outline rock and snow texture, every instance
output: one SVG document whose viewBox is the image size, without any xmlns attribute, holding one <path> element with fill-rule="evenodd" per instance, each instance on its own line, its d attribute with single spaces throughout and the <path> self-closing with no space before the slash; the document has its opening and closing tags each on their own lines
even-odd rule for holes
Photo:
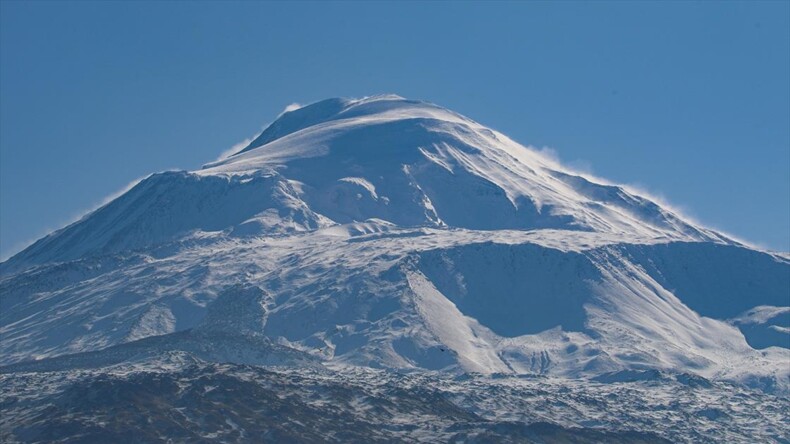
<svg viewBox="0 0 790 444">
<path fill-rule="evenodd" d="M 192 172 L 155 173 L 121 196 L 69 226 L 52 233 L 0 265 L 0 363 L 11 364 L 109 348 L 115 356 L 147 356 L 138 349 L 194 351 L 197 338 L 206 343 L 200 355 L 244 363 L 284 362 L 494 374 L 538 374 L 569 378 L 593 378 L 614 372 L 651 369 L 700 375 L 786 394 L 790 387 L 790 261 L 786 256 L 758 251 L 698 225 L 628 189 L 586 178 L 472 120 L 432 104 L 388 95 L 355 100 L 329 99 L 285 113 L 241 152 Z M 244 347 L 266 349 L 263 357 Z M 84 354 L 78 359 L 108 359 Z"/>
<path fill-rule="evenodd" d="M 785 443 L 790 416 L 786 401 L 765 393 L 684 374 L 674 375 L 656 371 L 637 371 L 609 374 L 595 380 L 571 380 L 559 378 L 498 375 L 494 378 L 470 374 L 455 376 L 444 373 L 402 373 L 358 367 L 338 372 L 282 367 L 265 367 L 195 362 L 184 355 L 94 370 L 3 373 L 0 368 L 0 384 L 17 398 L 0 396 L 4 414 L 0 416 L 0 442 L 29 441 L 128 442 L 131 435 L 138 442 L 183 442 L 410 443 L 573 443 L 577 444 L 758 443 Z"/>
</svg>

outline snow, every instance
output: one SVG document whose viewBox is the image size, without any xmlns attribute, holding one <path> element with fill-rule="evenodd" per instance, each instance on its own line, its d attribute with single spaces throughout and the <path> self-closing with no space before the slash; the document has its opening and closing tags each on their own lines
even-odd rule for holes
<svg viewBox="0 0 790 444">
<path fill-rule="evenodd" d="M 258 367 L 200 362 L 175 353 L 164 357 L 94 369 L 63 371 L 1 373 L 0 382 L 6 389 L 0 395 L 5 414 L 0 415 L 0 437 L 5 443 L 34 434 L 53 436 L 52 431 L 93 441 L 129 434 L 147 433 L 148 440 L 182 440 L 209 439 L 225 442 L 238 442 L 241 432 L 249 436 L 263 436 L 262 430 L 290 430 L 287 441 L 371 441 L 372 437 L 385 442 L 451 442 L 466 437 L 490 442 L 493 430 L 500 443 L 523 440 L 519 426 L 533 425 L 575 428 L 577 442 L 635 442 L 639 435 L 597 435 L 589 433 L 639 431 L 655 438 L 646 442 L 668 442 L 655 439 L 656 435 L 672 442 L 780 443 L 786 440 L 789 415 L 788 400 L 745 388 L 683 374 L 648 371 L 623 372 L 592 380 L 572 380 L 548 377 L 487 376 L 472 374 L 455 377 L 443 372 L 399 373 L 360 367 L 329 369 L 285 367 Z M 569 435 L 543 436 L 540 442 L 554 442 Z M 221 408 L 206 409 L 206 401 Z"/>
<path fill-rule="evenodd" d="M 13 364 L 110 348 L 114 356 L 147 358 L 162 350 L 192 353 L 211 359 L 246 363 L 321 362 L 328 366 L 359 366 L 404 371 L 525 375 L 538 375 L 575 380 L 628 371 L 676 372 L 749 386 L 784 396 L 790 389 L 790 258 L 753 249 L 685 219 L 682 215 L 630 190 L 575 173 L 543 154 L 467 118 L 433 104 L 388 95 L 356 99 L 331 99 L 285 112 L 243 150 L 194 172 L 174 171 L 154 174 L 81 220 L 46 237 L 0 265 L 0 364 Z"/>
<path fill-rule="evenodd" d="M 778 316 L 790 313 L 790 307 L 779 307 L 766 305 L 755 307 L 732 319 L 733 322 L 739 324 L 763 324 Z"/>
<path fill-rule="evenodd" d="M 406 277 L 415 295 L 415 303 L 418 313 L 424 320 L 427 328 L 444 347 L 439 347 L 438 354 L 441 360 L 443 354 L 451 351 L 456 354 L 460 366 L 467 370 L 481 373 L 506 372 L 510 371 L 506 364 L 498 357 L 492 344 L 485 339 L 486 336 L 494 340 L 495 336 L 482 327 L 472 318 L 465 316 L 454 304 L 438 291 L 426 277 L 418 272 L 409 272 Z M 430 363 L 421 362 L 421 367 L 430 368 L 435 366 Z"/>
<path fill-rule="evenodd" d="M 374 219 L 384 220 L 402 227 L 428 226 L 492 230 L 565 229 L 671 240 L 730 242 L 725 237 L 684 220 L 680 216 L 618 186 L 596 183 L 561 167 L 552 160 L 466 118 L 435 105 L 387 95 L 357 100 L 329 99 L 285 113 L 244 150 L 195 172 L 169 172 L 154 174 L 78 222 L 48 236 L 3 264 L 6 270 L 20 270 L 28 266 L 149 247 L 195 231 L 210 232 L 233 231 L 242 236 L 293 232 Z"/>
</svg>

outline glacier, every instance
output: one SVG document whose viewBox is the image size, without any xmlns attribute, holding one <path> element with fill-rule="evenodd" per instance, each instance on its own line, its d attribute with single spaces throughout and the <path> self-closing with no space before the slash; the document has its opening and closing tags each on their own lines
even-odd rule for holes
<svg viewBox="0 0 790 444">
<path fill-rule="evenodd" d="M 695 222 L 643 193 L 571 170 L 535 149 L 438 105 L 387 94 L 359 99 L 329 99 L 285 112 L 240 151 L 195 170 L 154 173 L 121 195 L 72 224 L 54 232 L 0 264 L 0 378 L 3 382 L 3 441 L 44 441 L 75 433 L 74 413 L 81 412 L 94 440 L 114 440 L 111 430 L 94 425 L 99 406 L 81 405 L 74 391 L 112 391 L 124 386 L 132 394 L 152 383 L 189 385 L 201 376 L 269 390 L 274 385 L 302 400 L 281 422 L 292 425 L 322 410 L 341 386 L 357 387 L 350 396 L 373 397 L 344 405 L 344 420 L 370 423 L 393 396 L 404 401 L 389 434 L 371 430 L 365 435 L 326 435 L 337 441 L 540 441 L 573 437 L 581 442 L 748 441 L 789 442 L 790 413 L 790 255 L 762 250 Z M 260 439 L 261 429 L 235 405 L 233 416 L 199 437 L 233 442 Z M 444 428 L 425 422 L 413 429 L 395 427 L 432 403 L 449 409 L 437 413 Z M 306 431 L 272 425 L 273 440 L 321 441 Z M 64 402 L 61 428 L 35 418 L 49 402 Z M 199 435 L 183 435 L 186 422 L 145 439 L 195 440 Z M 672 414 L 695 415 L 694 427 L 681 426 Z M 686 399 L 675 407 L 644 406 L 650 396 L 667 404 Z M 273 383 L 299 377 L 303 385 Z M 30 383 L 48 388 L 32 392 L 23 388 Z M 386 390 L 377 391 L 379 380 L 390 381 Z M 631 407 L 613 408 L 615 397 Z M 539 405 L 554 415 L 539 415 Z M 432 393 L 413 392 L 422 385 Z M 133 422 L 115 427 L 140 427 Z"/>
</svg>

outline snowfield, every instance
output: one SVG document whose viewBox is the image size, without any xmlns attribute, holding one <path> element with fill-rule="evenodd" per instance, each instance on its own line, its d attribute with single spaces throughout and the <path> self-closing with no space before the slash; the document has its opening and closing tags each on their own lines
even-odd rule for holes
<svg viewBox="0 0 790 444">
<path fill-rule="evenodd" d="M 689 221 L 680 214 L 628 189 L 580 174 L 465 117 L 432 104 L 389 95 L 354 100 L 330 99 L 284 113 L 240 152 L 191 172 L 171 171 L 151 175 L 119 197 L 0 264 L 0 358 L 2 377 L 3 441 L 45 441 L 73 437 L 110 442 L 152 417 L 167 416 L 145 439 L 245 441 L 274 440 L 524 442 L 571 439 L 581 442 L 790 442 L 790 260 L 787 255 L 762 251 Z M 287 399 L 275 421 L 263 423 L 255 400 L 229 402 L 230 393 L 261 390 L 262 399 Z M 167 402 L 182 418 L 163 413 L 161 401 L 149 386 L 180 387 Z M 129 402 L 137 407 L 127 422 L 109 419 Z M 204 399 L 222 393 L 223 414 Z M 220 389 L 195 392 L 208 379 Z M 195 423 L 195 415 L 211 415 L 211 422 Z M 321 417 L 330 413 L 338 419 L 331 427 Z M 381 430 L 382 410 L 392 413 Z M 359 426 L 356 436 L 341 424 Z M 89 402 L 80 393 L 97 393 Z"/>
</svg>

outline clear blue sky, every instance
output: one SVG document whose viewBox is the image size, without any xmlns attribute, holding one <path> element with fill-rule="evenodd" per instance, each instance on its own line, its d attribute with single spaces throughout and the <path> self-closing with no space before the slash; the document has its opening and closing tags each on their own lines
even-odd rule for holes
<svg viewBox="0 0 790 444">
<path fill-rule="evenodd" d="M 354 97 L 387 92 L 438 103 L 503 132 L 522 143 L 555 148 L 563 160 L 614 181 L 638 185 L 660 195 L 704 223 L 776 250 L 790 250 L 790 1 L 753 2 L 429 3 L 327 3 L 95 2 L 91 3 L 2 1 L 0 18 L 0 252 L 5 256 L 52 229 L 62 226 L 135 178 L 168 168 L 194 169 L 255 132 L 292 102 L 307 103 L 329 97 Z"/>
</svg>

